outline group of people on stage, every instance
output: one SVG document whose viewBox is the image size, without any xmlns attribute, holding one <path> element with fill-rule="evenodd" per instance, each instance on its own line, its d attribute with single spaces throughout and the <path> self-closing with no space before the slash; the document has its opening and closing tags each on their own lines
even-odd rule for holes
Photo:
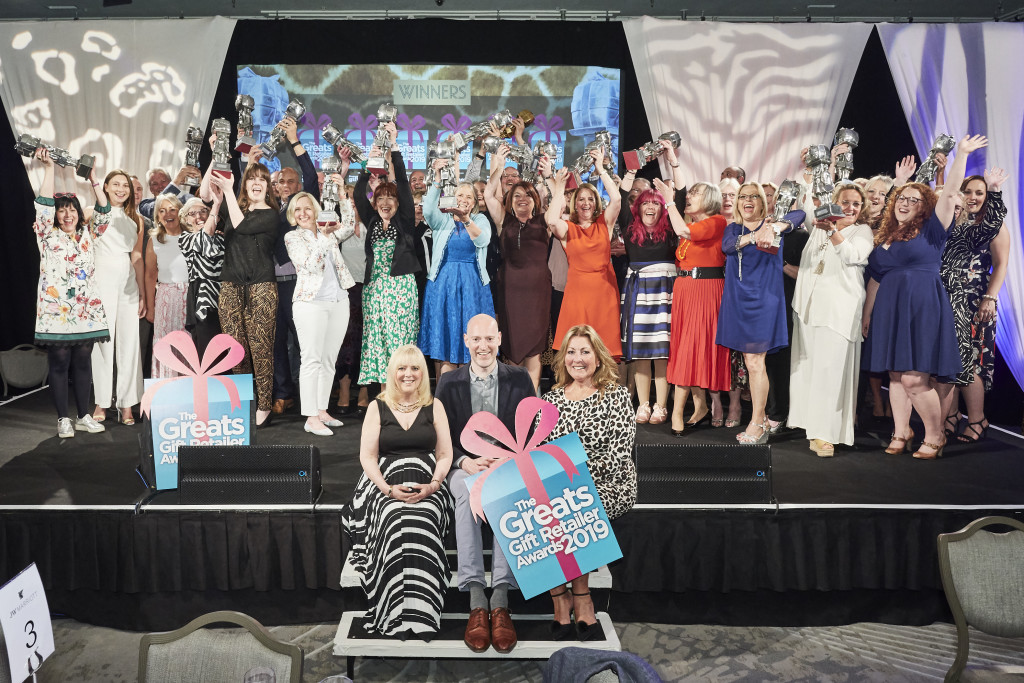
<svg viewBox="0 0 1024 683">
<path fill-rule="evenodd" d="M 114 169 L 100 182 L 90 175 L 96 205 L 88 212 L 73 193 L 55 193 L 54 166 L 44 148 L 36 153 L 45 170 L 34 224 L 41 255 L 36 341 L 47 346 L 60 437 L 101 430 L 111 404 L 129 425 L 143 385 L 139 318 L 153 322 L 154 342 L 173 330 L 189 329 L 202 354 L 214 335 L 227 332 L 246 349 L 237 371 L 253 373 L 259 427 L 294 396 L 288 333 L 299 348 L 298 394 L 306 432 L 327 437 L 342 423 L 327 411 L 336 377 L 341 379 L 340 405 L 349 404 L 351 385 L 364 387 L 357 402 L 366 409 L 359 453 L 364 472 L 345 517 L 370 602 L 369 627 L 384 634 L 436 631 L 448 572 L 443 540 L 454 523 L 459 553 L 459 588 L 470 593 L 471 612 L 465 638 L 470 649 L 509 651 L 517 642 L 506 595 L 516 582 L 496 544 L 491 595 L 485 593 L 479 522 L 470 513 L 465 479 L 491 463 L 462 450 L 459 437 L 470 415 L 481 410 L 496 414 L 511 430 L 518 401 L 540 392 L 543 353 L 553 348 L 554 388 L 543 396 L 561 410 L 552 438 L 574 431 L 580 435 L 607 515 L 618 518 L 636 502 L 636 473 L 630 456 L 637 423 L 669 424 L 675 436 L 700 425 L 740 427 L 741 395 L 749 391 L 752 419 L 735 437 L 741 443 L 763 443 L 785 423 L 805 430 L 812 452 L 831 457 L 837 444 L 853 444 L 860 376 L 867 374 L 876 416 L 891 413 L 895 427 L 886 452 L 898 455 L 912 446 L 911 412 L 916 409 L 925 427 L 914 458 L 936 459 L 950 438 L 971 442 L 985 437 L 984 393 L 991 383 L 996 306 L 1009 255 L 1000 169 L 965 178 L 968 155 L 988 144 L 984 136 L 964 136 L 940 189 L 912 181 L 914 157 L 899 162 L 894 175 L 838 183 L 830 200 L 842 214 L 817 221 L 807 172 L 794 205 L 776 213 L 778 184 L 748 181 L 741 167 L 727 167 L 719 181 L 688 181 L 670 142 L 662 142 L 670 179 L 649 181 L 630 171 L 615 179 L 600 147 L 590 152 L 595 170 L 586 183 L 541 157 L 534 182 L 523 181 L 504 144 L 493 155 L 489 174 L 480 179 L 485 159 L 478 146 L 470 170 L 447 199 L 420 169 L 409 173 L 397 145 L 368 154 L 385 175 L 362 170 L 353 188 L 345 184 L 351 157 L 342 149 L 339 173 L 320 178 L 288 117 L 280 123 L 298 166 L 270 174 L 256 147 L 241 163 L 240 176 L 185 166 L 174 181 L 159 168 L 148 175 L 152 199 L 142 200 L 138 178 Z M 592 637 L 596 616 L 585 576 L 552 590 L 555 638 Z M 324 182 L 343 188 L 337 214 L 324 220 L 320 200 Z M 69 374 L 73 381 L 78 419 L 67 417 Z M 437 391 L 431 398 L 428 357 L 436 363 Z M 383 389 L 372 402 L 364 389 L 375 382 Z M 153 376 L 174 373 L 154 358 Z M 889 381 L 889 407 L 880 396 L 885 374 Z M 191 180 L 196 196 L 178 188 Z"/>
</svg>

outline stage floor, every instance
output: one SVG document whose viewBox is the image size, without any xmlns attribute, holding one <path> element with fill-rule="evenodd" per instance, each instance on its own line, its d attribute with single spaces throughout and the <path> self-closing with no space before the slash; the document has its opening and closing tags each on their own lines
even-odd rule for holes
<svg viewBox="0 0 1024 683">
<path fill-rule="evenodd" d="M 838 447 L 834 458 L 820 458 L 808 449 L 803 430 L 788 430 L 771 439 L 774 495 L 781 507 L 943 507 L 1024 508 L 1024 439 L 1019 434 L 996 428 L 989 429 L 988 438 L 977 445 L 948 445 L 941 460 L 917 461 L 908 454 L 893 457 L 882 452 L 891 430 L 891 422 L 878 421 L 859 431 L 855 447 Z M 107 432 L 95 435 L 79 432 L 74 439 L 58 439 L 49 389 L 43 389 L 0 405 L 0 509 L 130 506 L 146 491 L 135 469 L 138 462 L 138 444 L 143 431 L 141 422 L 130 428 L 107 420 Z M 302 431 L 304 419 L 297 411 L 275 417 L 273 425 L 256 433 L 260 444 L 314 444 L 321 451 L 323 490 L 319 507 L 329 510 L 348 501 L 361 470 L 358 461 L 360 419 L 350 415 L 331 438 L 316 437 Z M 677 440 L 671 436 L 668 424 L 638 426 L 639 443 L 688 443 L 731 444 L 738 429 L 696 429 Z"/>
</svg>

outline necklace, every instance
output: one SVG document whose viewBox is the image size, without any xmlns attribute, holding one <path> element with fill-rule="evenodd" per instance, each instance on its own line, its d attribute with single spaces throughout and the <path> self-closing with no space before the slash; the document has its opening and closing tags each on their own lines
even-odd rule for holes
<svg viewBox="0 0 1024 683">
<path fill-rule="evenodd" d="M 398 412 L 405 413 L 410 413 L 414 411 L 421 406 L 420 405 L 418 400 L 412 404 L 408 404 L 396 401 L 395 407 Z"/>
<path fill-rule="evenodd" d="M 519 230 L 517 234 L 517 250 L 521 250 L 521 236 L 526 224 L 525 222 L 521 221 L 517 219 L 519 226 Z"/>
</svg>

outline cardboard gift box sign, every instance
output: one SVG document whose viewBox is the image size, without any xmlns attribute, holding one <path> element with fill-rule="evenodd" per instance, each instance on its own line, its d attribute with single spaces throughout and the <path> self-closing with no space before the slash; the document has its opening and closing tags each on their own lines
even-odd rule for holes
<svg viewBox="0 0 1024 683">
<path fill-rule="evenodd" d="M 559 409 L 542 399 L 532 397 L 522 400 L 516 410 L 516 434 L 515 439 L 495 415 L 483 412 L 472 415 L 460 437 L 465 451 L 499 461 L 485 471 L 466 479 L 474 515 L 487 520 L 507 559 L 525 598 L 530 598 L 621 558 L 622 554 L 587 466 L 587 456 L 576 432 L 541 445 L 557 423 Z M 531 436 L 530 429 L 538 412 L 541 420 Z"/>
<path fill-rule="evenodd" d="M 224 333 L 211 339 L 201 362 L 191 336 L 185 331 L 174 331 L 165 336 L 154 346 L 153 355 L 182 375 L 174 378 L 145 380 L 145 391 L 141 403 L 142 413 L 149 418 L 151 425 L 155 482 L 156 489 L 175 489 L 178 485 L 177 451 L 180 445 L 250 445 L 252 431 L 251 406 L 253 399 L 253 383 L 251 374 L 221 376 L 217 374 L 230 370 L 244 358 L 244 350 L 238 342 Z"/>
</svg>

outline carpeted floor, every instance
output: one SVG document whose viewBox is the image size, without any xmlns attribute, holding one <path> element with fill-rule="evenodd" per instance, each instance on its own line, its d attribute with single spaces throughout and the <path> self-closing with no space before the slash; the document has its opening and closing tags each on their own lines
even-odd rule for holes
<svg viewBox="0 0 1024 683">
<path fill-rule="evenodd" d="M 864 623 L 836 627 L 792 628 L 749 628 L 693 625 L 687 626 L 634 623 L 616 625 L 623 649 L 644 657 L 666 681 L 704 681 L 709 683 L 743 681 L 875 681 L 893 683 L 942 680 L 955 652 L 955 629 L 949 624 L 912 627 Z M 60 618 L 53 623 L 57 653 L 39 670 L 38 683 L 73 681 L 96 683 L 136 681 L 140 634 L 95 627 Z M 359 683 L 390 682 L 438 682 L 522 683 L 541 681 L 544 663 L 509 660 L 440 660 L 358 659 L 355 680 Z M 305 653 L 303 681 L 313 683 L 345 671 L 345 658 L 332 655 L 336 624 L 270 628 L 276 639 L 297 643 Z M 972 631 L 972 667 L 999 665 L 1024 667 L 1024 647 L 1020 640 L 998 638 Z"/>
</svg>

